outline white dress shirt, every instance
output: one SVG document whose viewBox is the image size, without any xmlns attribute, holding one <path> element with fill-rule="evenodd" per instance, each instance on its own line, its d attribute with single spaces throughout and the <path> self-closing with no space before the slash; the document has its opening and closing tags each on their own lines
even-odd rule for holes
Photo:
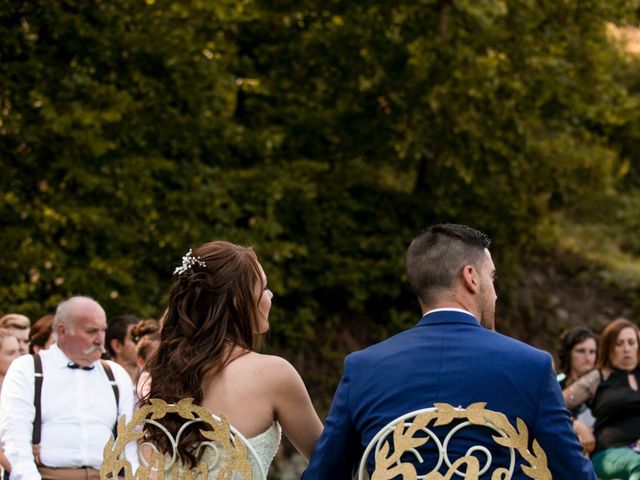
<svg viewBox="0 0 640 480">
<path fill-rule="evenodd" d="M 50 467 L 90 467 L 100 470 L 104 446 L 113 433 L 113 428 L 117 419 L 124 414 L 129 421 L 133 411 L 132 381 L 126 371 L 116 363 L 109 361 L 119 390 L 119 405 L 117 413 L 114 392 L 100 361 L 95 362 L 93 370 L 72 369 L 67 366 L 70 361 L 57 345 L 52 345 L 49 349 L 40 351 L 43 370 L 43 379 L 41 401 L 42 425 L 40 458 L 44 465 Z M 40 478 L 32 453 L 31 440 L 35 414 L 34 399 L 34 361 L 31 355 L 24 355 L 13 361 L 6 375 L 0 394 L 0 438 L 4 441 L 6 454 L 12 466 L 11 480 L 39 480 Z M 137 448 L 133 441 L 126 446 L 125 454 L 135 471 L 138 465 Z"/>
</svg>

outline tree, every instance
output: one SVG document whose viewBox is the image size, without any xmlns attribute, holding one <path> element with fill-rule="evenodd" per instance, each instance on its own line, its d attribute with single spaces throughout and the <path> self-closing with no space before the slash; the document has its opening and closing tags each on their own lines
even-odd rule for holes
<svg viewBox="0 0 640 480">
<path fill-rule="evenodd" d="M 629 168 L 624 153 L 635 134 L 637 91 L 620 80 L 621 55 L 605 32 L 608 21 L 621 25 L 636 19 L 634 2 L 594 0 L 584 3 L 543 0 L 433 0 L 386 2 L 225 0 L 84 2 L 69 0 L 19 2 L 1 1 L 0 132 L 2 247 L 5 254 L 0 260 L 0 306 L 38 316 L 68 294 L 81 292 L 95 296 L 112 315 L 126 311 L 159 317 L 172 271 L 188 248 L 215 238 L 256 245 L 275 294 L 272 347 L 300 350 L 299 362 L 339 362 L 344 351 L 379 339 L 415 322 L 418 307 L 403 280 L 403 253 L 414 234 L 428 223 L 446 221 L 469 223 L 493 235 L 500 272 L 517 273 L 521 253 L 537 244 L 540 227 L 550 222 L 550 212 L 595 189 L 610 188 Z M 513 278 L 501 288 L 508 305 L 517 301 Z"/>
</svg>

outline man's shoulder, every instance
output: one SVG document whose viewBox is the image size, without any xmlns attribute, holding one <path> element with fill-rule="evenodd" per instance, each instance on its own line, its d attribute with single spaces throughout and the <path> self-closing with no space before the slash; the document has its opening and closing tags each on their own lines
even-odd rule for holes
<svg viewBox="0 0 640 480">
<path fill-rule="evenodd" d="M 53 345 L 47 349 L 43 349 L 39 350 L 36 354 L 29 354 L 21 356 L 18 360 L 21 360 L 27 357 L 29 362 L 34 365 L 34 357 L 39 357 L 43 365 L 60 364 L 58 363 L 65 362 L 63 353 L 57 345 Z"/>
<path fill-rule="evenodd" d="M 550 359 L 550 354 L 545 351 L 514 338 L 498 332 L 492 331 L 486 331 L 490 336 L 496 347 L 503 349 L 507 353 L 512 353 L 518 356 L 523 356 L 529 359 L 538 359 L 539 361 Z"/>
<path fill-rule="evenodd" d="M 9 367 L 10 370 L 19 371 L 27 371 L 34 372 L 34 360 L 33 355 L 29 354 L 25 354 L 18 357 L 12 361 Z"/>
<path fill-rule="evenodd" d="M 103 364 L 103 370 L 106 363 L 111 370 L 115 378 L 118 383 L 121 381 L 128 380 L 129 383 L 131 383 L 131 379 L 129 375 L 125 369 L 121 365 L 116 362 L 112 360 L 107 360 L 103 359 L 99 362 Z"/>
<path fill-rule="evenodd" d="M 415 333 L 415 328 L 410 328 L 397 333 L 390 337 L 356 351 L 352 352 L 345 357 L 345 364 L 359 364 L 362 362 L 372 361 L 377 362 L 381 357 L 385 357 L 395 352 L 403 349 L 403 347 L 406 343 L 406 339 Z"/>
<path fill-rule="evenodd" d="M 532 362 L 542 364 L 550 361 L 551 357 L 549 353 L 501 333 L 483 328 L 472 326 L 468 334 L 474 338 L 466 338 L 469 342 L 464 347 L 469 353 L 482 351 L 489 355 L 494 355 L 498 358 L 516 359 L 526 363 Z M 350 353 L 345 360 L 345 364 L 354 365 L 365 365 L 372 361 L 377 362 L 395 355 L 401 355 L 405 354 L 413 337 L 423 334 L 422 327 L 412 327 L 396 334 L 386 339 L 355 352 Z"/>
<path fill-rule="evenodd" d="M 113 360 L 106 359 L 102 359 L 98 361 L 104 365 L 106 364 L 113 370 L 111 371 L 117 372 L 115 371 L 126 373 L 126 370 L 120 364 Z"/>
</svg>

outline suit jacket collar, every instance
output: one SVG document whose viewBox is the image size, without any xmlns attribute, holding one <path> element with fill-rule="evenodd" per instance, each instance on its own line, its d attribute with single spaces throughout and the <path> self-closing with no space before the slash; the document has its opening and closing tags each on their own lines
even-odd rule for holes
<svg viewBox="0 0 640 480">
<path fill-rule="evenodd" d="M 417 326 L 424 326 L 444 324 L 465 324 L 480 327 L 478 320 L 469 312 L 459 309 L 438 309 L 427 312 L 418 323 Z"/>
</svg>

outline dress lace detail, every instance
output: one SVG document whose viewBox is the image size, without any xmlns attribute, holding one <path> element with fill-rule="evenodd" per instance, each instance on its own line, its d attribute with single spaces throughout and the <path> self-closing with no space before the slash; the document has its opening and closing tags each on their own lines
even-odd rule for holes
<svg viewBox="0 0 640 480">
<path fill-rule="evenodd" d="M 270 427 L 264 432 L 254 437 L 249 438 L 248 441 L 254 448 L 264 469 L 266 475 L 278 449 L 281 441 L 281 427 L 275 420 Z M 255 461 L 250 457 L 251 462 L 253 469 L 254 478 L 258 478 L 259 471 Z"/>
</svg>

